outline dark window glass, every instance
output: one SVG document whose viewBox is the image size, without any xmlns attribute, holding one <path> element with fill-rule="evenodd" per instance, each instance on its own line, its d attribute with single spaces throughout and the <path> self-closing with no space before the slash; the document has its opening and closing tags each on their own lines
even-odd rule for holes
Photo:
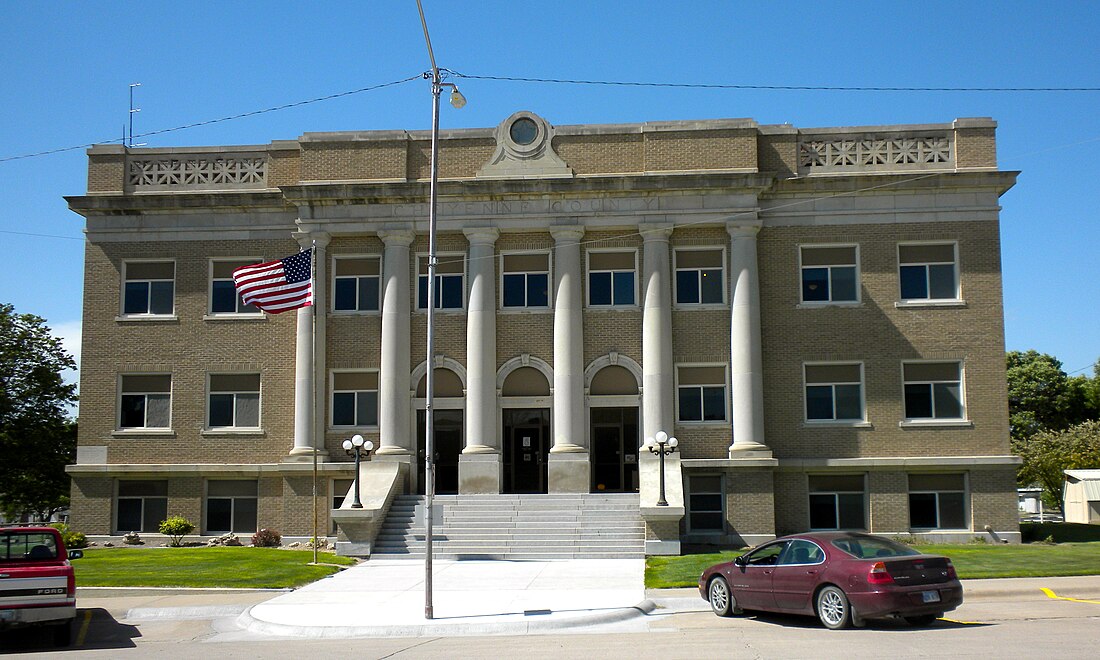
<svg viewBox="0 0 1100 660">
<path fill-rule="evenodd" d="M 722 530 L 724 521 L 721 512 L 692 512 L 690 519 L 691 527 L 693 531 L 710 530 Z"/>
<path fill-rule="evenodd" d="M 694 493 L 690 495 L 690 506 L 693 510 L 700 511 L 720 511 L 722 507 L 722 495 L 717 493 Z"/>
<path fill-rule="evenodd" d="M 117 528 L 119 532 L 140 531 L 144 531 L 142 524 L 142 499 L 119 499 L 117 502 L 118 511 L 117 520 Z"/>
<path fill-rule="evenodd" d="M 614 304 L 619 305 L 635 305 L 634 276 L 634 272 L 616 272 L 614 275 Z"/>
<path fill-rule="evenodd" d="M 355 412 L 356 404 L 354 392 L 339 392 L 333 394 L 333 424 L 337 426 L 351 426 L 355 424 Z"/>
<path fill-rule="evenodd" d="M 857 297 L 856 271 L 854 267 L 834 267 L 831 269 L 832 281 L 832 293 L 831 300 L 836 301 L 855 301 Z"/>
<path fill-rule="evenodd" d="M 253 533 L 257 531 L 257 499 L 253 498 L 234 498 L 233 524 L 232 531 L 236 533 Z"/>
<path fill-rule="evenodd" d="M 930 297 L 934 299 L 955 299 L 957 296 L 957 289 L 955 279 L 955 272 L 954 265 L 948 264 L 946 265 L 932 265 L 928 266 L 928 273 L 930 293 Z"/>
<path fill-rule="evenodd" d="M 527 275 L 527 305 L 530 307 L 544 307 L 548 306 L 548 278 L 547 274 L 540 274 L 536 273 Z"/>
<path fill-rule="evenodd" d="M 803 300 L 808 302 L 829 301 L 828 275 L 828 268 L 803 268 L 802 273 Z"/>
<path fill-rule="evenodd" d="M 837 419 L 847 420 L 862 419 L 862 405 L 859 385 L 835 385 L 836 409 L 836 415 Z"/>
<path fill-rule="evenodd" d="M 932 405 L 931 386 L 928 384 L 906 384 L 904 389 L 905 395 L 905 417 L 911 419 L 932 418 Z"/>
<path fill-rule="evenodd" d="M 702 398 L 702 393 L 699 387 L 686 387 L 679 390 L 679 407 L 680 419 L 684 421 L 700 421 L 703 419 Z"/>
<path fill-rule="evenodd" d="M 462 276 L 446 276 L 438 279 L 442 279 L 442 290 L 440 298 L 442 308 L 453 309 L 461 309 L 463 303 Z"/>
<path fill-rule="evenodd" d="M 142 314 L 149 312 L 148 303 L 149 282 L 126 282 L 124 290 L 124 314 Z"/>
<path fill-rule="evenodd" d="M 233 416 L 234 396 L 231 394 L 210 394 L 209 427 L 228 427 L 233 425 L 234 418 Z"/>
<path fill-rule="evenodd" d="M 699 303 L 699 292 L 698 271 L 692 270 L 688 271 L 677 271 L 676 276 L 676 302 L 681 304 L 688 303 Z"/>
<path fill-rule="evenodd" d="M 506 274 L 503 278 L 503 307 L 523 307 L 525 304 L 525 276 L 522 274 Z"/>
<path fill-rule="evenodd" d="M 832 386 L 806 386 L 806 397 L 807 419 L 812 420 L 833 419 Z"/>
<path fill-rule="evenodd" d="M 590 305 L 612 305 L 612 274 L 608 272 L 589 273 L 589 301 Z"/>
<path fill-rule="evenodd" d="M 723 299 L 723 281 L 721 269 L 714 269 L 700 271 L 701 293 L 701 302 L 707 304 L 715 304 L 722 303 Z"/>
<path fill-rule="evenodd" d="M 418 308 L 423 309 L 427 309 L 428 305 L 428 299 L 427 276 L 420 276 L 418 279 Z"/>
<path fill-rule="evenodd" d="M 206 525 L 207 531 L 232 531 L 232 500 L 229 498 L 208 498 L 207 503 L 207 508 Z"/>
<path fill-rule="evenodd" d="M 211 301 L 211 313 L 232 313 L 237 311 L 237 306 L 238 296 L 233 282 L 225 280 L 217 280 L 212 282 Z"/>
<path fill-rule="evenodd" d="M 358 309 L 362 311 L 377 311 L 379 308 L 379 278 L 375 277 L 364 277 L 359 279 Z"/>
<path fill-rule="evenodd" d="M 703 407 L 703 419 L 707 421 L 720 421 L 725 419 L 725 391 L 723 387 L 702 387 Z"/>
<path fill-rule="evenodd" d="M 928 299 L 928 291 L 926 271 L 926 267 L 922 265 L 920 266 L 901 266 L 900 271 L 901 295 L 903 299 Z"/>
<path fill-rule="evenodd" d="M 965 504 L 965 498 L 964 493 L 959 493 L 939 493 L 939 527 L 947 529 L 962 529 L 966 527 Z"/>
<path fill-rule="evenodd" d="M 809 496 L 810 512 L 810 525 L 811 529 L 837 529 L 836 506 L 836 496 L 833 494 L 812 494 Z"/>
<path fill-rule="evenodd" d="M 378 397 L 377 392 L 371 391 L 357 392 L 356 406 L 357 421 L 358 425 L 372 426 L 378 424 Z"/>
<path fill-rule="evenodd" d="M 160 523 L 167 519 L 167 498 L 153 498 L 145 498 L 144 503 L 143 525 L 140 531 L 147 532 L 158 532 Z"/>
<path fill-rule="evenodd" d="M 862 494 L 858 493 L 849 493 L 845 494 L 838 494 L 839 522 L 840 529 L 865 529 L 864 503 L 864 498 Z"/>
<path fill-rule="evenodd" d="M 121 400 L 121 417 L 120 424 L 121 428 L 139 428 L 145 426 L 145 395 L 122 395 Z"/>
<path fill-rule="evenodd" d="M 153 314 L 171 314 L 173 310 L 173 297 L 174 283 L 170 281 L 158 281 L 150 283 L 150 312 Z"/>
<path fill-rule="evenodd" d="M 960 386 L 956 383 L 938 383 L 933 386 L 935 401 L 935 414 L 937 418 L 945 418 L 950 419 L 962 417 L 962 408 L 960 394 Z"/>
<path fill-rule="evenodd" d="M 934 493 L 909 493 L 910 528 L 937 528 L 936 496 Z"/>
<path fill-rule="evenodd" d="M 337 278 L 335 282 L 334 303 L 334 309 L 342 311 L 356 310 L 356 282 L 354 278 Z"/>
</svg>

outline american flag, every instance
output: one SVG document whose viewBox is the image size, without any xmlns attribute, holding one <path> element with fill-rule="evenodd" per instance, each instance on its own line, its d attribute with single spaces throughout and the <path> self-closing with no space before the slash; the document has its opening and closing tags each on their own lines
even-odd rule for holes
<svg viewBox="0 0 1100 660">
<path fill-rule="evenodd" d="M 251 304 L 266 312 L 275 314 L 313 304 L 311 260 L 311 251 L 303 251 L 295 255 L 279 260 L 237 268 L 233 272 L 233 281 L 245 304 Z"/>
</svg>

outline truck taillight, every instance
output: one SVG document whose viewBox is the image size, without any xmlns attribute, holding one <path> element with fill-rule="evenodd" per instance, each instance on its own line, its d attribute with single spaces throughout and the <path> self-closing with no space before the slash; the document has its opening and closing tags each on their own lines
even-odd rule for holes
<svg viewBox="0 0 1100 660">
<path fill-rule="evenodd" d="M 889 584 L 895 582 L 888 571 L 884 562 L 875 562 L 868 573 L 867 580 L 869 584 Z"/>
<path fill-rule="evenodd" d="M 70 572 L 67 578 L 67 595 L 71 598 L 75 598 L 75 592 L 76 588 L 75 579 L 75 574 Z"/>
<path fill-rule="evenodd" d="M 947 577 L 950 579 L 957 579 L 957 575 L 956 570 L 951 561 L 948 559 L 946 560 L 947 566 Z"/>
</svg>

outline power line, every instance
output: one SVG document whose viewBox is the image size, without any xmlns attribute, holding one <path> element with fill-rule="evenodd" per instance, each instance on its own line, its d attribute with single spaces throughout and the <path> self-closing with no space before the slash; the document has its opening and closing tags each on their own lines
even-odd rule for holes
<svg viewBox="0 0 1100 660">
<path fill-rule="evenodd" d="M 730 84 L 718 83 L 681 83 L 568 79 L 501 76 L 467 74 L 451 70 L 446 70 L 452 75 L 459 78 L 499 81 L 583 85 L 663 88 L 795 91 L 856 91 L 879 92 L 1100 92 L 1100 87 L 916 87 L 779 85 Z"/>
<path fill-rule="evenodd" d="M 156 130 L 130 136 L 130 139 L 141 138 L 189 129 L 268 113 L 316 103 L 406 83 L 415 80 L 421 79 L 423 74 L 419 73 L 403 79 L 333 94 L 252 111 L 224 117 L 196 122 L 175 127 Z M 42 156 L 88 148 L 98 144 L 106 144 L 120 142 L 120 137 L 96 142 L 0 158 L 0 162 L 5 162 Z"/>
</svg>

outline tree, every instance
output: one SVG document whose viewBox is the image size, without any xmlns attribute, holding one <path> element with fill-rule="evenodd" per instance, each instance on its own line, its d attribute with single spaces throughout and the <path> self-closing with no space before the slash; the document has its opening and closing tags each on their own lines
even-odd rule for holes
<svg viewBox="0 0 1100 660">
<path fill-rule="evenodd" d="M 43 318 L 30 314 L 17 314 L 12 305 L 0 302 L 0 511 L 12 519 L 32 514 L 45 518 L 68 504 L 69 480 L 64 467 L 73 461 L 76 443 L 76 423 L 67 418 L 67 409 L 76 399 L 76 385 L 63 382 L 62 371 L 76 368 L 74 360 L 63 348 L 60 339 L 53 337 Z"/>
<path fill-rule="evenodd" d="M 1052 356 L 1030 350 L 1026 352 L 1012 351 L 1007 354 L 1007 377 L 1011 433 L 1014 440 L 1026 439 L 1042 431 L 1063 430 L 1072 425 L 1100 416 L 1100 411 L 1092 400 L 1097 381 L 1083 376 L 1069 378 L 1062 368 L 1062 363 Z"/>
<path fill-rule="evenodd" d="M 1020 483 L 1040 485 L 1043 489 L 1043 497 L 1046 504 L 1062 510 L 1063 471 L 1067 469 L 1081 469 L 1100 468 L 1100 421 L 1087 421 L 1059 431 L 1042 431 L 1027 439 L 1013 440 L 1013 451 L 1024 459 L 1017 475 Z"/>
</svg>

